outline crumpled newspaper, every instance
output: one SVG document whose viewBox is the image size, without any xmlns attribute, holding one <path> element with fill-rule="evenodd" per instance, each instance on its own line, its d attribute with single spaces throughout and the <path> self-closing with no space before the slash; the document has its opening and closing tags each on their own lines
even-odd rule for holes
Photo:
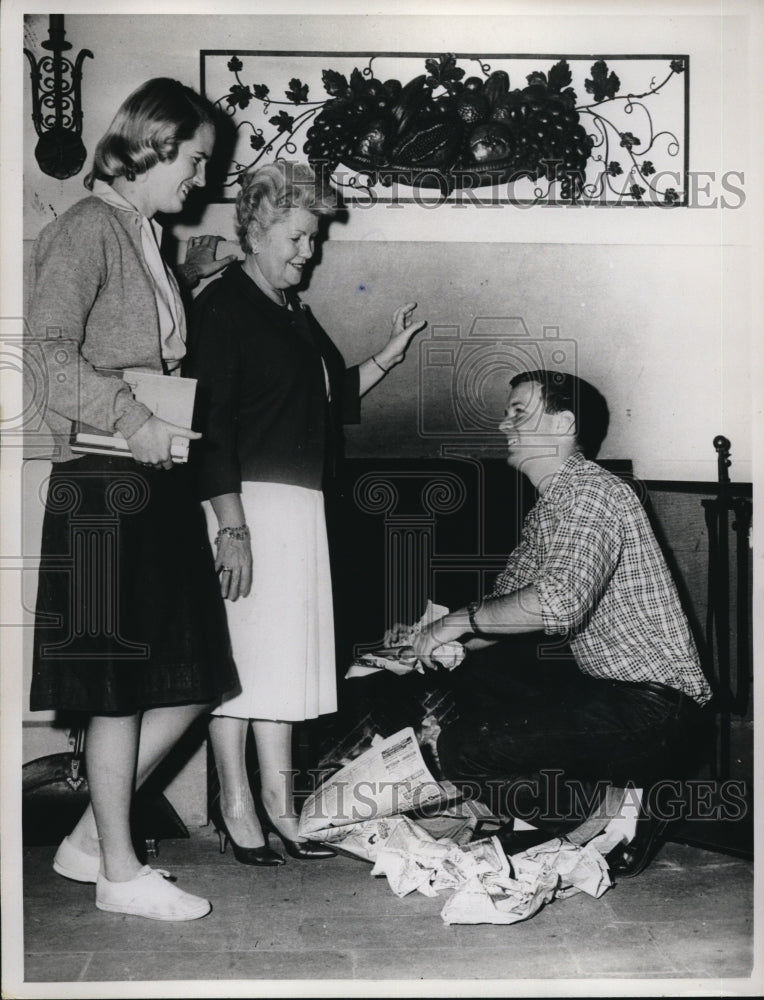
<svg viewBox="0 0 764 1000">
<path fill-rule="evenodd" d="M 605 860 L 596 850 L 587 845 L 582 847 L 556 838 L 509 858 L 512 872 L 510 878 L 503 874 L 478 876 L 459 886 L 443 907 L 441 916 L 445 923 L 486 923 L 509 924 L 530 918 L 547 903 L 584 891 L 598 899 L 611 885 Z"/>
<path fill-rule="evenodd" d="M 441 890 L 454 889 L 473 878 L 492 875 L 509 875 L 509 864 L 499 843 L 494 839 L 477 841 L 466 845 L 458 845 L 445 839 L 431 842 L 420 840 L 415 848 L 399 839 L 398 843 L 390 841 L 378 851 L 372 875 L 385 875 L 392 890 L 399 898 L 415 890 L 427 896 L 435 896 Z"/>
<path fill-rule="evenodd" d="M 570 895 L 582 891 L 598 899 L 611 885 L 608 866 L 603 856 L 589 844 L 578 846 L 564 839 L 555 838 L 549 841 L 512 856 L 510 860 L 515 873 L 523 872 L 556 874 L 559 878 L 558 895 L 563 894 Z"/>
<path fill-rule="evenodd" d="M 511 924 L 527 919 L 535 914 L 544 905 L 554 899 L 558 878 L 550 873 L 533 876 L 524 873 L 516 878 L 493 879 L 489 884 L 486 880 L 475 877 L 456 890 L 443 907 L 441 917 L 446 924 L 476 924 L 480 923 Z"/>
<path fill-rule="evenodd" d="M 451 894 L 440 913 L 444 922 L 471 924 L 485 923 L 510 924 L 530 918 L 546 904 L 582 891 L 598 899 L 611 885 L 605 859 L 590 845 L 581 846 L 556 838 L 507 858 L 497 837 L 489 837 L 466 844 L 458 844 L 448 838 L 435 839 L 416 822 L 405 816 L 380 818 L 327 830 L 322 838 L 342 851 L 373 863 L 372 876 L 385 876 L 392 891 L 399 899 L 415 891 L 430 898 L 448 890 Z"/>
<path fill-rule="evenodd" d="M 424 674 L 424 668 L 419 660 L 403 660 L 398 658 L 397 651 L 409 646 L 413 637 L 425 628 L 449 613 L 449 608 L 434 604 L 429 600 L 423 616 L 405 633 L 400 635 L 395 643 L 388 648 L 391 655 L 381 655 L 380 651 L 363 653 L 352 663 L 345 676 L 346 680 L 375 673 L 383 668 L 400 676 L 414 671 Z M 466 654 L 464 647 L 461 643 L 453 641 L 442 644 L 433 653 L 433 659 L 446 669 L 452 670 L 462 662 Z"/>
</svg>

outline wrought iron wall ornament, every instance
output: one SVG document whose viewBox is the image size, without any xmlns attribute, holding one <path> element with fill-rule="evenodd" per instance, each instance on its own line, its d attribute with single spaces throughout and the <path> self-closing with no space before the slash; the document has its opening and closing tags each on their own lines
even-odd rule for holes
<svg viewBox="0 0 764 1000">
<path fill-rule="evenodd" d="M 418 74 L 406 79 L 416 55 L 370 55 L 360 69 L 355 53 L 202 52 L 202 87 L 209 98 L 228 111 L 240 135 L 227 185 L 230 189 L 244 170 L 273 159 L 302 159 L 327 172 L 335 185 L 351 198 L 366 193 L 382 194 L 393 184 L 450 196 L 454 191 L 509 187 L 499 201 L 686 205 L 688 56 L 555 57 L 443 55 L 425 58 Z"/>
<path fill-rule="evenodd" d="M 49 16 L 49 38 L 41 43 L 42 47 L 52 53 L 38 60 L 27 48 L 23 50 L 30 64 L 31 70 L 33 109 L 32 117 L 39 140 L 35 149 L 35 157 L 41 170 L 50 176 L 63 179 L 76 175 L 84 164 L 87 153 L 81 138 L 82 124 L 81 93 L 82 65 L 86 57 L 94 58 L 92 52 L 86 48 L 80 51 L 74 62 L 63 56 L 63 52 L 70 50 L 73 46 L 65 40 L 64 15 Z"/>
</svg>

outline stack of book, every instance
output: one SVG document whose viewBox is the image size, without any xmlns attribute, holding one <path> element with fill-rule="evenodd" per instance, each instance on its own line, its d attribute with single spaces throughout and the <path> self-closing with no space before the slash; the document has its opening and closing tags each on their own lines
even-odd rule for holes
<svg viewBox="0 0 764 1000">
<path fill-rule="evenodd" d="M 170 377 L 158 373 L 133 369 L 117 370 L 98 370 L 101 374 L 122 378 L 130 387 L 136 399 L 146 405 L 156 417 L 180 427 L 190 428 L 192 423 L 196 385 L 196 380 L 182 377 Z M 74 454 L 101 454 L 130 457 L 131 453 L 126 439 L 118 434 L 113 434 L 83 423 L 78 423 L 74 426 L 71 447 Z M 188 460 L 189 439 L 178 436 L 173 439 L 171 450 L 172 462 L 183 463 Z"/>
</svg>

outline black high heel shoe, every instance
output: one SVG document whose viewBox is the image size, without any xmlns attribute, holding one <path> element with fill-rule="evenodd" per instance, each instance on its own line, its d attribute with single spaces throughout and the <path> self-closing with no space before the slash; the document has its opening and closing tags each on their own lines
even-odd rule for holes
<svg viewBox="0 0 764 1000">
<path fill-rule="evenodd" d="M 264 807 L 257 813 L 265 836 L 272 833 L 280 839 L 286 852 L 290 857 L 301 860 L 305 860 L 335 857 L 338 853 L 329 846 L 315 842 L 307 841 L 301 842 L 290 840 L 279 831 L 265 811 Z"/>
<path fill-rule="evenodd" d="M 229 841 L 232 847 L 234 856 L 238 862 L 246 865 L 271 867 L 284 865 L 286 862 L 282 855 L 271 849 L 267 842 L 259 847 L 249 848 L 239 846 L 230 835 L 223 817 L 219 799 L 216 799 L 210 807 L 210 818 L 218 835 L 221 854 L 224 854 Z"/>
</svg>

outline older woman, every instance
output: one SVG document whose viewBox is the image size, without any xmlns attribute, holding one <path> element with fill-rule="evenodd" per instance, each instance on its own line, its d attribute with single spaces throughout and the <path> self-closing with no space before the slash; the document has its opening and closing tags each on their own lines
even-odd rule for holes
<svg viewBox="0 0 764 1000">
<path fill-rule="evenodd" d="M 161 78 L 147 81 L 125 100 L 98 146 L 86 185 L 92 192 L 43 230 L 35 247 L 28 319 L 34 353 L 45 376 L 43 415 L 57 443 L 43 526 L 31 699 L 31 709 L 87 712 L 86 763 L 91 805 L 55 854 L 54 870 L 72 880 L 95 883 L 97 908 L 163 920 L 188 920 L 204 916 L 211 908 L 208 900 L 182 891 L 136 857 L 131 837 L 130 812 L 134 787 L 145 779 L 197 716 L 237 683 L 228 648 L 226 621 L 205 526 L 185 466 L 172 464 L 173 438 L 199 438 L 197 433 L 164 421 L 137 399 L 119 371 L 140 368 L 168 378 L 178 374 L 185 351 L 185 321 L 177 284 L 161 259 L 155 213 L 179 213 L 193 188 L 202 187 L 215 136 L 210 110 L 200 96 L 177 81 Z M 127 455 L 72 454 L 69 438 L 78 421 L 125 439 Z"/>
<path fill-rule="evenodd" d="M 289 856 L 300 858 L 327 857 L 333 850 L 300 839 L 291 786 L 292 723 L 336 711 L 336 674 L 331 587 L 322 486 L 337 457 L 341 423 L 359 420 L 360 398 L 403 358 L 411 337 L 425 325 L 411 320 L 415 304 L 406 304 L 395 313 L 391 336 L 380 352 L 347 371 L 338 350 L 296 294 L 315 249 L 320 217 L 334 213 L 335 202 L 306 166 L 275 163 L 244 177 L 236 208 L 237 233 L 246 258 L 205 289 L 196 301 L 191 372 L 199 381 L 203 439 L 195 448 L 201 493 L 215 513 L 210 519 L 217 546 L 217 564 L 242 691 L 214 711 L 209 730 L 221 786 L 219 810 L 213 813 L 224 849 L 229 838 L 239 862 L 272 866 L 285 860 L 267 846 L 267 832 L 278 834 Z M 245 758 L 246 736 L 252 723 L 259 763 L 262 804 L 259 821 L 251 793 Z"/>
</svg>

